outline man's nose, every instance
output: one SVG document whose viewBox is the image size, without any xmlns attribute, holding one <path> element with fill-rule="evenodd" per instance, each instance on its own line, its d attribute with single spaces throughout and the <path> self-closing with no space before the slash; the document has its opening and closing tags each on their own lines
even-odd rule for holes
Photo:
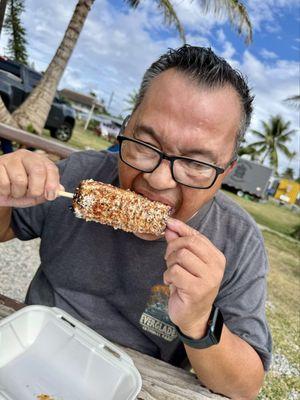
<svg viewBox="0 0 300 400">
<path fill-rule="evenodd" d="M 170 162 L 166 160 L 162 160 L 162 161 L 158 167 L 151 173 L 144 173 L 143 176 L 144 178 L 151 187 L 157 190 L 161 190 L 172 189 L 176 187 L 177 185 L 176 181 L 173 179 L 171 171 L 171 167 Z"/>
</svg>

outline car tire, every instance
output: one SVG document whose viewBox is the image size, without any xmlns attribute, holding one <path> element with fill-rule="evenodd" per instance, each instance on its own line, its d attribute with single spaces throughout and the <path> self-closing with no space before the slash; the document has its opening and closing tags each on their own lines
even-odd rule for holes
<svg viewBox="0 0 300 400">
<path fill-rule="evenodd" d="M 61 126 L 55 129 L 53 129 L 50 131 L 51 137 L 55 138 L 61 141 L 66 142 L 71 138 L 72 134 L 73 126 L 68 122 L 64 122 Z"/>
</svg>

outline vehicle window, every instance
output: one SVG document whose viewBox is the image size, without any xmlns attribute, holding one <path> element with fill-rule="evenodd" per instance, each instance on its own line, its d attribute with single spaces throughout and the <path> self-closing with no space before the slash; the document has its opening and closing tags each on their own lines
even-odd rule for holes
<svg viewBox="0 0 300 400">
<path fill-rule="evenodd" d="M 29 80 L 29 84 L 34 87 L 38 84 L 41 78 L 41 75 L 37 73 L 32 71 L 28 71 Z"/>
<path fill-rule="evenodd" d="M 0 70 L 2 70 L 9 73 L 14 75 L 18 77 L 20 77 L 20 66 L 14 64 L 8 61 L 4 61 L 0 60 Z"/>
</svg>

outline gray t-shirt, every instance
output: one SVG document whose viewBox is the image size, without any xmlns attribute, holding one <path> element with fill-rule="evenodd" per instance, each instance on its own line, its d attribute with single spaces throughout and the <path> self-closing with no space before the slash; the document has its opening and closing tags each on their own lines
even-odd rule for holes
<svg viewBox="0 0 300 400">
<path fill-rule="evenodd" d="M 88 325 L 110 340 L 164 360 L 175 365 L 181 365 L 186 359 L 186 353 L 167 314 L 167 298 L 163 285 L 163 273 L 166 268 L 164 257 L 166 240 L 144 241 L 132 234 L 93 222 L 89 222 L 76 218 L 70 209 L 71 199 L 61 198 L 33 207 L 13 210 L 12 228 L 19 239 L 26 240 L 41 237 L 41 264 L 29 288 L 26 299 L 27 303 L 60 307 Z M 227 327 L 251 345 L 261 357 L 265 369 L 269 369 L 271 357 L 271 338 L 265 314 L 267 259 L 262 236 L 251 216 L 220 191 L 214 199 L 204 206 L 188 223 L 209 238 L 226 257 L 227 262 L 224 276 L 215 304 L 220 307 Z M 59 163 L 61 181 L 67 191 L 73 192 L 81 180 L 90 178 L 118 186 L 118 156 L 107 152 L 86 151 L 74 153 L 70 158 Z"/>
</svg>

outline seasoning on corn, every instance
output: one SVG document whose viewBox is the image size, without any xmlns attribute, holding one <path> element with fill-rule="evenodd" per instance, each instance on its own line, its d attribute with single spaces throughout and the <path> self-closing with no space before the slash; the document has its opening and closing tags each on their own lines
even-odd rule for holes
<svg viewBox="0 0 300 400">
<path fill-rule="evenodd" d="M 152 201 L 132 191 L 122 189 L 90 179 L 81 181 L 80 186 L 76 189 L 73 201 L 73 209 L 76 217 L 85 219 L 87 221 L 92 221 L 97 222 L 111 226 L 115 229 L 121 229 L 127 232 L 145 233 L 159 236 L 166 230 L 166 222 L 171 212 L 171 207 L 156 201 Z"/>
</svg>

